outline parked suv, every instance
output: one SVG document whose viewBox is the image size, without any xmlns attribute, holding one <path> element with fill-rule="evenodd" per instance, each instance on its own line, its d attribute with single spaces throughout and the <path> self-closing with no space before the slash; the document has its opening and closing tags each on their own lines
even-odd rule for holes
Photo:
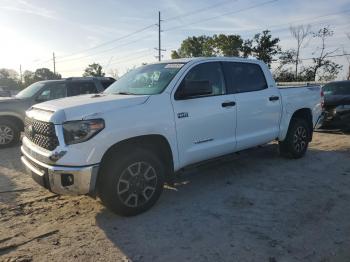
<svg viewBox="0 0 350 262">
<path fill-rule="evenodd" d="M 23 129 L 24 125 L 25 111 L 33 105 L 39 103 L 55 99 L 79 95 L 84 94 L 99 93 L 103 91 L 116 80 L 112 78 L 102 77 L 86 77 L 84 78 L 74 77 L 65 79 L 57 80 L 40 81 L 33 84 L 23 90 L 14 97 L 0 97 L 0 148 L 8 147 L 17 143 L 20 137 L 20 133 Z"/>
</svg>

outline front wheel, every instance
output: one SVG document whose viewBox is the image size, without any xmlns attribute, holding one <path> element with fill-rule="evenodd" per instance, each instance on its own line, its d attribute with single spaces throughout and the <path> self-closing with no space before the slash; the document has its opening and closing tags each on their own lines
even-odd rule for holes
<svg viewBox="0 0 350 262">
<path fill-rule="evenodd" d="M 13 122 L 6 119 L 2 119 L 1 121 L 0 119 L 0 148 L 4 148 L 12 146 L 18 143 L 18 142 L 20 138 L 20 132 L 17 126 Z"/>
<path fill-rule="evenodd" d="M 300 158 L 304 156 L 307 150 L 310 139 L 311 130 L 309 130 L 309 126 L 307 122 L 303 119 L 297 118 L 291 119 L 291 122 L 285 140 L 279 142 L 280 153 L 284 156 L 292 158 Z"/>
<path fill-rule="evenodd" d="M 98 193 L 104 205 L 105 205 L 117 214 L 125 216 L 132 216 L 143 212 L 151 208 L 157 201 L 162 193 L 164 182 L 164 169 L 163 165 L 155 153 L 149 150 L 139 148 L 135 149 L 125 150 L 110 155 L 106 161 L 104 167 L 101 167 L 101 171 L 99 175 L 98 189 Z"/>
</svg>

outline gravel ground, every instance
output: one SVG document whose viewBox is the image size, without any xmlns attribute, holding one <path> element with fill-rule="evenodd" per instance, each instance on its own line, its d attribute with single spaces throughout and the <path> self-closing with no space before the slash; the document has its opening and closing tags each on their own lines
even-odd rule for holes
<svg viewBox="0 0 350 262">
<path fill-rule="evenodd" d="M 285 261 L 350 261 L 350 136 L 341 134 L 316 133 L 307 155 L 303 159 L 291 160 L 281 158 L 277 152 L 277 144 L 271 144 L 241 152 L 184 172 L 178 178 L 174 188 L 166 188 L 159 202 L 149 211 L 136 217 L 128 218 L 120 217 L 108 211 L 96 200 L 86 197 L 55 196 L 34 183 L 29 176 L 24 173 L 19 158 L 19 148 L 0 149 L 0 261 L 260 261 L 274 262 Z"/>
</svg>

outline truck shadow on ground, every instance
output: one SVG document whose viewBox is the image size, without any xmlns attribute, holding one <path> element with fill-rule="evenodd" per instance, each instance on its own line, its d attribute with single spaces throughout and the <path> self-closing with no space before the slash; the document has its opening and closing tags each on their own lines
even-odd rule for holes
<svg viewBox="0 0 350 262">
<path fill-rule="evenodd" d="M 20 147 L 12 147 L 5 149 L 0 149 L 1 159 L 0 165 L 1 169 L 0 174 L 0 202 L 12 203 L 16 203 L 16 194 L 17 190 L 21 191 L 21 190 L 16 183 L 16 176 L 23 174 L 24 170 L 23 166 L 20 160 Z M 7 174 L 15 174 L 11 177 Z"/>
<path fill-rule="evenodd" d="M 350 184 L 350 167 L 340 163 L 340 159 L 346 157 L 343 152 L 330 152 L 310 149 L 304 158 L 296 160 L 283 159 L 279 156 L 276 144 L 269 144 L 262 147 L 249 150 L 219 159 L 199 167 L 188 170 L 179 176 L 174 187 L 165 189 L 160 200 L 151 210 L 138 216 L 126 218 L 118 216 L 105 209 L 96 215 L 96 225 L 102 229 L 109 240 L 129 258 L 133 261 L 181 261 L 185 260 L 206 261 L 248 261 L 267 261 L 271 258 L 285 256 L 290 257 L 293 252 L 297 255 L 305 256 L 309 247 L 301 241 L 294 242 L 294 238 L 302 236 L 305 223 L 316 223 L 335 206 L 334 201 L 340 195 L 349 200 L 350 196 L 347 189 Z M 343 188 L 329 177 L 343 174 Z M 325 162 L 331 165 L 338 164 L 331 170 L 325 170 Z M 309 165 L 310 161 L 323 161 L 323 165 Z M 349 216 L 350 211 L 347 206 L 343 211 Z M 324 245 L 333 246 L 326 239 Z"/>
</svg>

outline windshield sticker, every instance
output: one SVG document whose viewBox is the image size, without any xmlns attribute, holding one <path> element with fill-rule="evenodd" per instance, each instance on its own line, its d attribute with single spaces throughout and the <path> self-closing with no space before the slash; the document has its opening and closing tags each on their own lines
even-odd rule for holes
<svg viewBox="0 0 350 262">
<path fill-rule="evenodd" d="M 174 68 L 178 69 L 182 67 L 184 64 L 180 64 L 172 63 L 171 64 L 167 64 L 164 68 Z"/>
</svg>

